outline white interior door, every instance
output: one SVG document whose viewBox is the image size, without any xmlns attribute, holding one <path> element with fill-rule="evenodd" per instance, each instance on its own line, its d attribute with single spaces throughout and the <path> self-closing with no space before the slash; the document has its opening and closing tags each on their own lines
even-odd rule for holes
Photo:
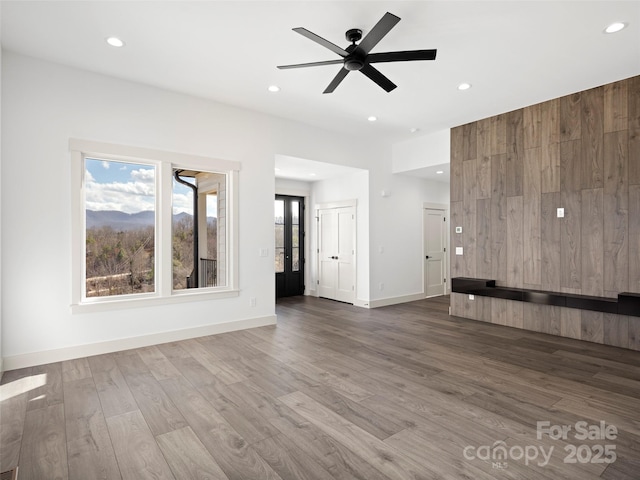
<svg viewBox="0 0 640 480">
<path fill-rule="evenodd" d="M 351 207 L 319 209 L 318 244 L 319 265 L 318 292 L 319 296 L 349 303 L 353 303 L 355 299 L 355 209 Z"/>
<path fill-rule="evenodd" d="M 446 229 L 445 212 L 444 210 L 424 208 L 424 242 L 425 266 L 424 270 L 425 280 L 425 292 L 427 297 L 443 295 L 446 293 L 446 257 L 445 253 L 446 245 Z"/>
</svg>

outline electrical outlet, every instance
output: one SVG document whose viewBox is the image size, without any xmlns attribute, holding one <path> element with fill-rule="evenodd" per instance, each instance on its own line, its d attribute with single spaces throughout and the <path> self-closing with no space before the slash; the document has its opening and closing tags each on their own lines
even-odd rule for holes
<svg viewBox="0 0 640 480">
<path fill-rule="evenodd" d="M 456 252 L 455 250 L 456 255 L 463 255 L 463 247 L 456 247 Z"/>
<path fill-rule="evenodd" d="M 460 234 L 462 233 L 462 228 L 461 226 L 457 226 L 456 228 L 455 226 L 455 233 Z"/>
<path fill-rule="evenodd" d="M 380 291 L 384 290 L 384 283 L 381 282 L 379 285 L 379 289 Z"/>
<path fill-rule="evenodd" d="M 475 295 L 471 294 L 469 294 L 469 300 L 475 300 Z"/>
<path fill-rule="evenodd" d="M 565 215 L 564 208 L 557 208 L 557 218 L 564 218 Z"/>
<path fill-rule="evenodd" d="M 255 297 L 251 297 L 250 300 L 249 305 L 250 303 L 250 307 L 255 307 L 257 302 L 256 303 L 256 299 Z"/>
</svg>

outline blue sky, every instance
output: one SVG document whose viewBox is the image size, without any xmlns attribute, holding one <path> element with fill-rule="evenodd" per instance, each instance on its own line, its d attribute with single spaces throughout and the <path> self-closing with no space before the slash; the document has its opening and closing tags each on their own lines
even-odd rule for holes
<svg viewBox="0 0 640 480">
<path fill-rule="evenodd" d="M 85 162 L 86 167 L 85 178 L 85 202 L 87 210 L 116 210 L 128 213 L 137 213 L 143 211 L 153 211 L 155 207 L 155 167 L 147 165 L 87 158 Z M 192 194 L 190 189 L 174 181 L 173 194 L 173 214 L 184 212 L 192 214 Z M 208 211 L 209 216 L 213 215 Z"/>
</svg>

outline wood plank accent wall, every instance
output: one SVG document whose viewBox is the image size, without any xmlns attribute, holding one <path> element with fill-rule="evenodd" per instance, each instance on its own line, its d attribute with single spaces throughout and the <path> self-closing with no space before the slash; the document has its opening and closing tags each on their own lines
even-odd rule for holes
<svg viewBox="0 0 640 480">
<path fill-rule="evenodd" d="M 598 296 L 615 297 L 621 292 L 640 292 L 640 76 L 631 78 L 453 128 L 451 134 L 451 276 L 495 279 L 498 285 Z M 473 319 L 626 348 L 640 350 L 640 318 L 523 303 L 491 298 L 468 299 L 467 295 L 452 293 L 452 314 Z M 555 210 L 560 207 L 565 208 L 565 218 L 557 218 Z M 455 255 L 455 247 L 464 247 L 464 256 Z M 454 233 L 456 225 L 464 228 L 461 234 Z"/>
</svg>

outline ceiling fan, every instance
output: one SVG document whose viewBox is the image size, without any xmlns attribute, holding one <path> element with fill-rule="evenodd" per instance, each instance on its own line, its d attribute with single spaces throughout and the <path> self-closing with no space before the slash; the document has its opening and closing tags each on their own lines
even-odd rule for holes
<svg viewBox="0 0 640 480">
<path fill-rule="evenodd" d="M 387 12 L 366 36 L 362 39 L 362 30 L 353 28 L 347 31 L 345 35 L 347 40 L 352 44 L 344 49 L 302 27 L 293 28 L 294 31 L 327 48 L 342 57 L 342 59 L 289 65 L 278 66 L 279 69 L 287 69 L 338 64 L 342 63 L 343 67 L 334 78 L 323 93 L 332 93 L 350 71 L 359 71 L 369 78 L 386 91 L 389 92 L 398 87 L 371 64 L 377 63 L 402 61 L 435 60 L 437 49 L 404 51 L 377 53 L 370 53 L 371 49 L 400 21 L 399 17 Z"/>
</svg>

